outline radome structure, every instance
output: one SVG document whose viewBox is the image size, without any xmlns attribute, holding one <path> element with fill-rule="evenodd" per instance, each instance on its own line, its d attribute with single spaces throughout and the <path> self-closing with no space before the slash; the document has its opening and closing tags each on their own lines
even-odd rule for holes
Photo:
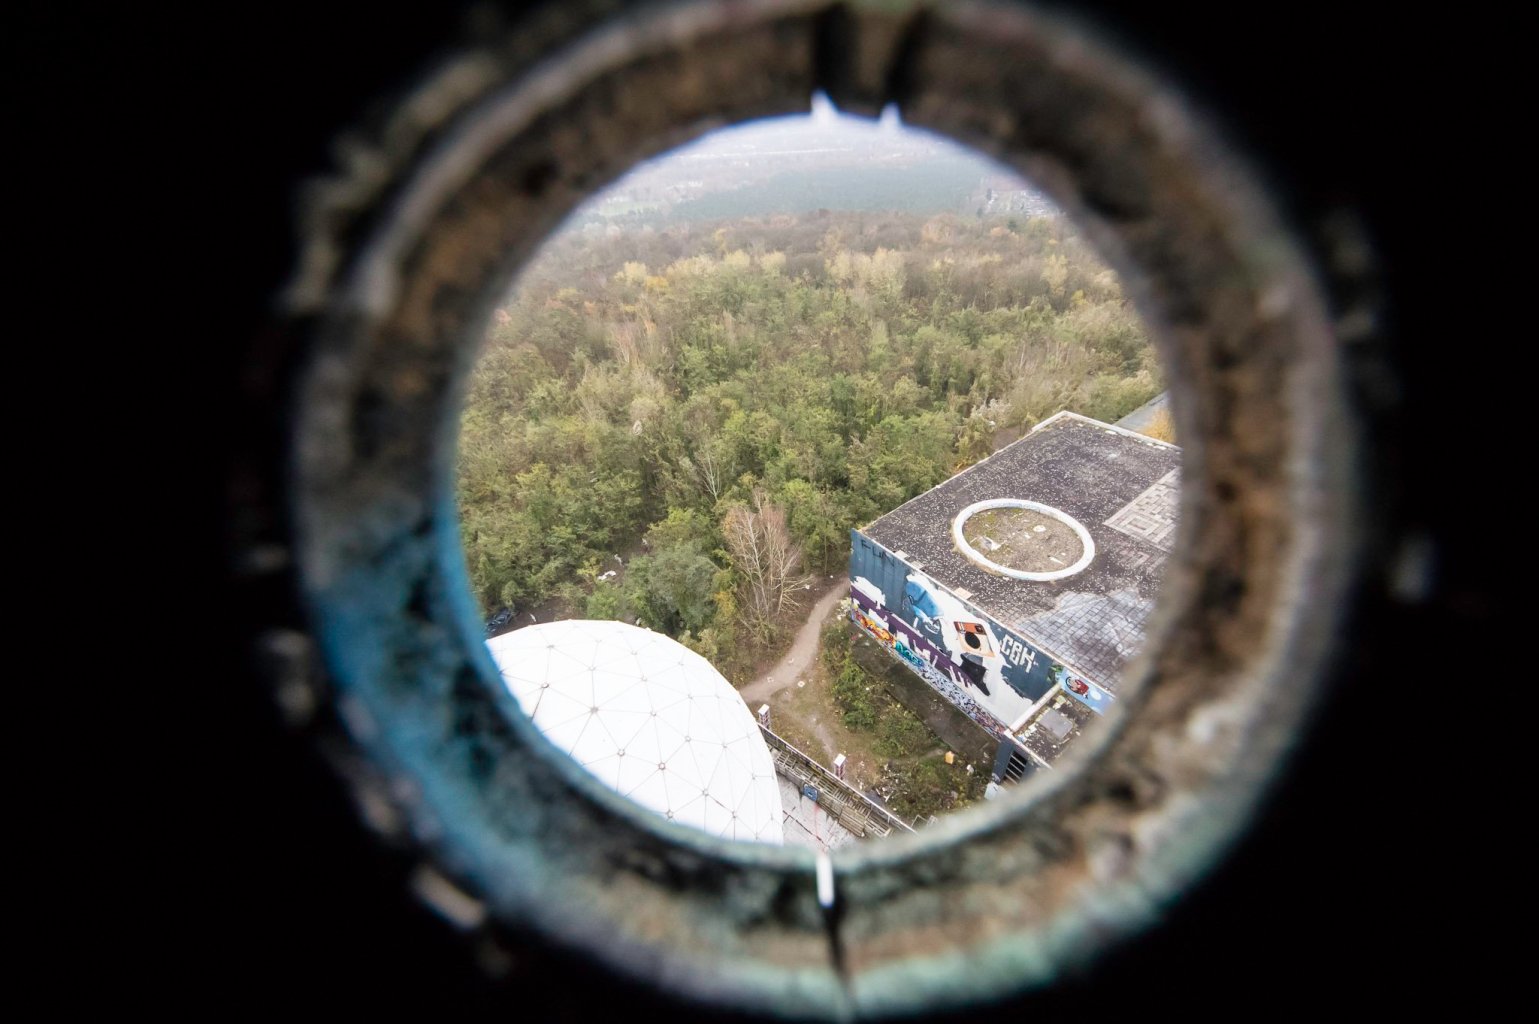
<svg viewBox="0 0 1539 1024">
<path fill-rule="evenodd" d="M 508 688 L 544 735 L 610 788 L 673 821 L 730 839 L 782 844 L 784 810 L 774 762 L 757 723 L 737 692 L 704 658 L 666 636 L 617 621 L 566 620 L 528 626 L 489 640 L 488 647 Z"/>
</svg>

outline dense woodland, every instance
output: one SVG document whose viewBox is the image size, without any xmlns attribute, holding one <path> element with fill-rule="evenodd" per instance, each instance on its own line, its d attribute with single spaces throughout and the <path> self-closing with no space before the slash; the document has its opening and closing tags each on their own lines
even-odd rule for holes
<svg viewBox="0 0 1539 1024">
<path fill-rule="evenodd" d="M 1161 391 L 1160 368 L 1116 277 L 1062 219 L 822 212 L 632 229 L 592 228 L 554 238 L 497 314 L 467 398 L 459 452 L 459 494 L 465 549 L 474 589 L 487 612 L 501 605 L 639 622 L 682 639 L 736 679 L 788 620 L 809 577 L 843 572 L 849 532 L 991 452 L 1001 432 L 1023 429 L 1064 408 L 1112 421 Z"/>
</svg>

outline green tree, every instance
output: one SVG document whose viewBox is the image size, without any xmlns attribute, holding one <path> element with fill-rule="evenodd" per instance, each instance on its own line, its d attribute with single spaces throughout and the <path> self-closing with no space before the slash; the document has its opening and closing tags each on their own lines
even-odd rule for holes
<svg viewBox="0 0 1539 1024">
<path fill-rule="evenodd" d="M 700 631 L 713 621 L 716 609 L 713 599 L 719 568 L 693 544 L 684 544 L 633 559 L 626 574 L 624 592 L 626 599 L 647 626 L 677 637 L 682 631 Z"/>
<path fill-rule="evenodd" d="M 752 509 L 758 489 L 782 514 L 789 545 L 816 571 L 836 571 L 847 556 L 848 529 L 891 509 L 989 451 L 997 428 L 1029 426 L 1064 408 L 1114 420 L 1164 387 L 1154 353 L 1115 276 L 1061 219 L 826 213 L 781 218 L 631 226 L 555 237 L 493 318 L 482 362 L 470 379 L 459 445 L 458 494 L 466 558 L 476 595 L 486 606 L 565 600 L 567 613 L 642 618 L 726 657 L 752 657 L 737 641 L 766 636 L 763 609 L 722 528 L 734 508 Z M 622 585 L 600 583 L 585 567 L 641 548 Z"/>
</svg>

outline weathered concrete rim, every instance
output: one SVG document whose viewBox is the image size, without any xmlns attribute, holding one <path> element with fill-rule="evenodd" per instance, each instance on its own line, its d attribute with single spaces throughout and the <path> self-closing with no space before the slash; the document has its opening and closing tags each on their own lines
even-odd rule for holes
<svg viewBox="0 0 1539 1024">
<path fill-rule="evenodd" d="M 1094 541 L 1086 528 L 1074 517 L 1055 507 L 1026 499 L 998 498 L 975 502 L 959 512 L 952 522 L 953 543 L 966 558 L 987 571 L 1024 581 L 1051 582 L 1072 576 L 1084 570 L 1093 561 L 1096 551 Z M 1016 508 L 1039 512 L 1070 527 L 1083 546 L 1081 557 L 1065 568 L 1046 572 L 1034 572 L 1012 568 L 996 562 L 977 550 L 966 540 L 963 528 L 968 519 L 976 513 L 1000 508 Z"/>
<path fill-rule="evenodd" d="M 614 13 L 600 2 L 470 44 L 408 98 L 310 213 L 305 257 L 290 294 L 294 328 L 310 338 L 292 447 L 292 500 L 302 592 L 354 741 L 370 757 L 419 846 L 492 913 L 685 999 L 784 1015 L 844 1019 L 968 1006 L 1043 984 L 1155 920 L 1235 839 L 1293 739 L 1333 640 L 1331 628 L 1355 567 L 1353 446 L 1333 340 L 1314 276 L 1252 179 L 1179 98 L 1082 31 L 1018 5 L 744 1 L 655 3 Z M 451 491 L 459 392 L 495 295 L 568 208 L 633 162 L 722 122 L 801 109 L 818 86 L 854 110 L 898 102 L 908 121 L 949 134 L 1026 171 L 1067 209 L 1123 274 L 1164 355 L 1186 459 L 1181 527 L 1160 607 L 1107 726 L 1065 766 L 1021 793 L 902 839 L 839 852 L 834 915 L 819 907 L 811 854 L 717 842 L 628 807 L 542 743 L 497 683 L 465 585 Z"/>
</svg>

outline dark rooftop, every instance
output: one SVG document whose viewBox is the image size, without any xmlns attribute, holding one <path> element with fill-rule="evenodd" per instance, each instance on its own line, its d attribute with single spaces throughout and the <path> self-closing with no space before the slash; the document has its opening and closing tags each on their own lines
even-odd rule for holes
<svg viewBox="0 0 1539 1024">
<path fill-rule="evenodd" d="M 1143 641 L 1143 622 L 1151 609 L 1165 559 L 1174 538 L 1180 458 L 1178 447 L 1065 411 L 1047 419 L 1026 436 L 885 515 L 860 531 L 1065 665 L 1115 692 L 1118 672 Z M 1086 569 L 1066 578 L 1050 582 L 1021 581 L 976 566 L 954 546 L 950 529 L 957 514 L 976 501 L 1010 497 L 1039 502 L 1069 514 L 1087 529 L 1095 545 L 1095 556 Z"/>
</svg>

